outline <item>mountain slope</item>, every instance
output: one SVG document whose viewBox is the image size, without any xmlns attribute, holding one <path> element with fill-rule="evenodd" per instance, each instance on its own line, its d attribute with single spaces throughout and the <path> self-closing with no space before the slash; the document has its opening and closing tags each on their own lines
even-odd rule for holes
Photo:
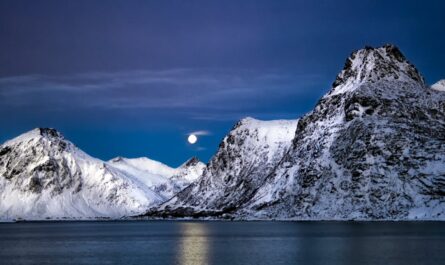
<svg viewBox="0 0 445 265">
<path fill-rule="evenodd" d="M 202 177 L 160 207 L 161 215 L 176 215 L 180 216 L 189 214 L 200 215 L 215 214 L 236 208 L 250 200 L 258 188 L 264 183 L 266 176 L 272 172 L 289 147 L 297 124 L 296 120 L 261 121 L 250 118 L 245 118 L 236 124 L 227 136 L 222 141 L 217 152 L 205 169 Z"/>
<path fill-rule="evenodd" d="M 39 128 L 24 134 L 0 146 L 0 219 L 7 220 L 20 218 L 25 219 L 86 219 L 102 217 L 113 218 L 138 214 L 145 211 L 149 207 L 160 203 L 167 199 L 165 195 L 155 190 L 149 182 L 155 182 L 152 175 L 141 175 L 94 158 L 81 151 L 54 129 Z M 144 164 L 146 169 L 158 170 L 153 164 Z M 165 174 L 173 174 L 178 171 L 171 168 L 171 171 L 165 170 Z"/>
</svg>

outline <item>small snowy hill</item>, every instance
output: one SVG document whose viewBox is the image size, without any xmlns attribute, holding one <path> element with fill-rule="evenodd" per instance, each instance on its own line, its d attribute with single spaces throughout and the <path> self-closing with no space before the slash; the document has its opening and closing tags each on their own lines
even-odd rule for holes
<svg viewBox="0 0 445 265">
<path fill-rule="evenodd" d="M 153 190 L 165 200 L 169 199 L 182 189 L 189 185 L 201 175 L 205 166 L 205 164 L 201 162 L 196 158 L 192 158 L 179 167 L 177 168 L 172 168 L 160 162 L 152 160 L 146 157 L 130 159 L 128 158 L 117 157 L 109 161 L 109 164 L 125 173 L 130 178 L 141 182 L 145 185 Z"/>
<path fill-rule="evenodd" d="M 170 194 L 157 190 L 158 185 L 162 183 L 181 188 L 185 183 L 176 184 L 173 180 L 168 179 L 183 169 L 172 169 L 155 161 L 147 159 L 122 159 L 129 163 L 123 165 L 113 162 L 108 163 L 91 157 L 66 140 L 60 133 L 53 129 L 38 128 L 0 145 L 0 219 L 4 220 L 19 219 L 35 220 L 42 219 L 72 219 L 115 218 L 138 214 L 145 211 L 149 207 L 162 203 Z M 191 180 L 197 176 L 186 176 Z M 197 169 L 192 173 L 199 174 Z"/>
</svg>

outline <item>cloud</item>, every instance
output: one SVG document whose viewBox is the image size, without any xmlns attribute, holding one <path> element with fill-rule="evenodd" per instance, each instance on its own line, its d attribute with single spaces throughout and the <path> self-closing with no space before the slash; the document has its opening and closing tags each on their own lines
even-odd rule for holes
<svg viewBox="0 0 445 265">
<path fill-rule="evenodd" d="M 13 110 L 18 114 L 27 109 L 31 111 L 37 110 L 41 113 L 58 113 L 80 111 L 95 113 L 111 112 L 116 113 L 130 111 L 144 113 L 155 113 L 175 115 L 197 120 L 235 118 L 242 113 L 260 112 L 269 107 L 278 106 L 277 112 L 283 101 L 298 100 L 316 86 L 323 88 L 320 75 L 314 74 L 303 74 L 284 72 L 276 69 L 256 71 L 244 69 L 198 69 L 175 69 L 159 71 L 148 71 L 95 72 L 89 73 L 53 76 L 41 75 L 31 75 L 0 78 L 0 111 Z"/>
<path fill-rule="evenodd" d="M 198 130 L 200 131 L 195 131 L 188 133 L 189 134 L 187 135 L 192 134 L 199 136 L 206 136 L 211 135 L 211 132 L 206 130 Z"/>
</svg>

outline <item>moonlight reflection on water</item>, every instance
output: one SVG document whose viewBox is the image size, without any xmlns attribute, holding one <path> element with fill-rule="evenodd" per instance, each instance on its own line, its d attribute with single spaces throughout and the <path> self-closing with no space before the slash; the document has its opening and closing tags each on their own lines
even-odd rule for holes
<svg viewBox="0 0 445 265">
<path fill-rule="evenodd" d="M 209 251 L 208 232 L 207 228 L 204 223 L 190 223 L 186 222 L 184 223 L 180 223 L 180 228 L 182 235 L 180 240 L 179 251 L 179 255 L 178 264 L 187 265 L 204 265 L 209 264 Z"/>
</svg>

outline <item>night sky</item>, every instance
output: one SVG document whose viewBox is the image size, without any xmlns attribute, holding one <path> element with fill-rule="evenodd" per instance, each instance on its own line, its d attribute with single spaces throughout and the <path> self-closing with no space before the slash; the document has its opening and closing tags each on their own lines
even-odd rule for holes
<svg viewBox="0 0 445 265">
<path fill-rule="evenodd" d="M 36 127 L 53 127 L 61 131 L 66 137 L 92 156 L 107 160 L 116 156 L 137 157 L 146 156 L 176 167 L 193 155 L 206 162 L 214 154 L 221 139 L 241 117 L 250 116 L 261 119 L 294 119 L 311 110 L 321 96 L 326 93 L 350 52 L 368 45 L 378 46 L 388 43 L 396 44 L 431 84 L 445 77 L 445 1 L 180 1 L 36 1 L 0 0 L 0 143 Z M 200 131 L 199 142 L 193 146 L 186 143 L 187 133 Z"/>
</svg>

